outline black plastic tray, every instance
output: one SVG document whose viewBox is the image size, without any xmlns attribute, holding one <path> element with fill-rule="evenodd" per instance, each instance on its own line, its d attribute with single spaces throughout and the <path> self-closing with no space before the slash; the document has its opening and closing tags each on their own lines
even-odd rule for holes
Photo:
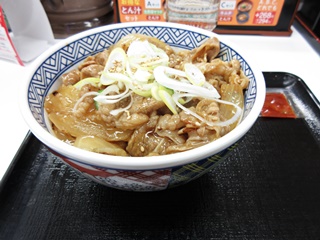
<svg viewBox="0 0 320 240">
<path fill-rule="evenodd" d="M 269 118 L 260 117 L 245 137 L 242 143 L 228 158 L 209 173 L 186 185 L 165 191 L 146 193 L 126 192 L 105 187 L 97 184 L 79 175 L 51 154 L 32 134 L 28 135 L 12 163 L 2 182 L 0 192 L 0 239 L 145 239 L 279 239 L 320 240 L 320 111 L 319 104 L 301 79 L 288 73 L 268 73 L 264 73 L 269 91 L 283 91 L 298 114 L 297 119 Z"/>
</svg>

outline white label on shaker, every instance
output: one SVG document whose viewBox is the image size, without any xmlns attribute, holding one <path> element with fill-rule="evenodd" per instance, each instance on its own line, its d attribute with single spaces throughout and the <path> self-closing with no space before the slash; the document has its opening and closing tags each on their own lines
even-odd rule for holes
<svg viewBox="0 0 320 240">
<path fill-rule="evenodd" d="M 167 0 L 167 21 L 171 22 L 175 22 L 187 24 L 194 26 L 203 28 L 209 30 L 213 30 L 216 26 L 219 7 L 219 1 L 215 0 L 173 0 Z"/>
<path fill-rule="evenodd" d="M 181 2 L 169 1 L 168 4 L 168 8 L 172 11 L 190 13 L 205 13 L 216 12 L 218 9 L 218 4 L 212 4 L 212 1 L 201 1 L 199 4 L 199 1 L 187 1 Z"/>
</svg>

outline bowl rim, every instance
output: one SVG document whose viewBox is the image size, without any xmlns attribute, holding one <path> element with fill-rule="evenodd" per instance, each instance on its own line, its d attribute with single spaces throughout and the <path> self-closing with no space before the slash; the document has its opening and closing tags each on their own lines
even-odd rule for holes
<svg viewBox="0 0 320 240">
<path fill-rule="evenodd" d="M 256 65 L 256 61 L 251 60 L 236 44 L 213 32 L 186 25 L 164 22 L 133 22 L 131 23 L 117 23 L 91 29 L 71 36 L 58 42 L 41 54 L 32 64 L 29 69 L 31 69 L 24 80 L 20 87 L 19 101 L 20 111 L 31 132 L 46 146 L 56 152 L 76 162 L 96 166 L 114 169 L 131 170 L 165 169 L 192 163 L 204 159 L 220 152 L 234 144 L 243 137 L 255 122 L 259 115 L 263 105 L 266 88 L 264 78 L 262 72 Z M 29 108 L 28 101 L 28 91 L 30 80 L 41 64 L 51 55 L 69 43 L 90 35 L 116 28 L 145 27 L 147 26 L 175 28 L 196 32 L 211 37 L 217 37 L 222 43 L 232 47 L 249 65 L 256 80 L 256 88 L 257 92 L 255 101 L 250 112 L 242 122 L 233 130 L 224 136 L 212 142 L 191 150 L 167 155 L 139 157 L 126 157 L 106 155 L 87 151 L 70 145 L 58 139 L 42 127 L 33 116 Z"/>
</svg>

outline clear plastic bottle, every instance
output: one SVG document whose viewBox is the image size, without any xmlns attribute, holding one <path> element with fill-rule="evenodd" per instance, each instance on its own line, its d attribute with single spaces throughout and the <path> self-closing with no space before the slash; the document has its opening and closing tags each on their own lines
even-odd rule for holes
<svg viewBox="0 0 320 240">
<path fill-rule="evenodd" d="M 167 16 L 166 17 L 168 22 L 172 22 L 185 24 L 194 26 L 202 28 L 208 30 L 212 31 L 216 27 L 217 23 L 219 6 L 220 0 L 167 0 L 166 5 L 166 12 Z"/>
</svg>

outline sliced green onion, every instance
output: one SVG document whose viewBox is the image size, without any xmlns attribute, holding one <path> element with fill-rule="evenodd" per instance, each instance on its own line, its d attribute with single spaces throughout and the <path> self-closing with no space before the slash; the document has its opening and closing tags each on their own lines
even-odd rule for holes
<svg viewBox="0 0 320 240">
<path fill-rule="evenodd" d="M 127 56 L 125 52 L 122 48 L 119 47 L 112 50 L 109 56 L 102 75 L 101 74 L 100 80 L 101 84 L 106 85 L 112 84 L 112 81 L 118 81 L 120 80 L 125 81 L 129 79 L 123 74 L 125 71 L 127 59 Z"/>
<path fill-rule="evenodd" d="M 163 89 L 160 89 L 158 92 L 159 95 L 162 101 L 163 101 L 173 114 L 177 114 L 176 104 L 172 97 L 169 93 L 169 92 Z"/>
<path fill-rule="evenodd" d="M 174 90 L 179 92 L 183 92 L 210 99 L 215 99 L 220 98 L 220 95 L 214 87 L 211 89 L 186 83 L 175 79 L 168 76 L 173 75 L 183 77 L 187 75 L 182 71 L 163 66 L 158 66 L 154 71 L 155 80 L 160 84 L 166 87 Z"/>
<path fill-rule="evenodd" d="M 124 74 L 120 73 L 105 73 L 105 75 L 109 80 L 109 84 L 111 79 L 112 80 L 114 81 L 113 83 L 117 81 L 120 81 L 125 83 L 129 83 L 133 80 Z M 106 85 L 108 84 L 103 84 Z"/>
<path fill-rule="evenodd" d="M 152 69 L 160 65 L 168 65 L 169 59 L 168 55 L 161 49 L 152 44 L 145 40 L 145 41 L 136 40 L 131 43 L 128 49 L 127 54 L 130 62 L 134 67 L 139 68 L 147 68 Z"/>
<path fill-rule="evenodd" d="M 147 69 L 138 68 L 137 67 L 135 72 L 133 72 L 131 66 L 130 67 L 130 63 L 128 60 L 126 67 L 126 71 L 130 78 L 136 81 L 142 82 L 144 83 L 149 81 L 149 79 L 153 78 L 153 75 L 151 71 Z"/>
<path fill-rule="evenodd" d="M 204 75 L 200 70 L 200 69 L 193 64 L 189 63 L 186 63 L 184 66 L 185 73 L 188 80 L 194 85 L 198 86 L 202 86 L 206 81 L 206 79 Z"/>
<path fill-rule="evenodd" d="M 134 92 L 139 95 L 145 97 L 152 97 L 151 89 L 155 86 L 155 83 L 147 83 L 141 84 L 143 83 L 137 83 L 139 82 L 135 81 L 131 84 L 126 85 Z"/>
<path fill-rule="evenodd" d="M 106 104 L 111 103 L 109 104 L 116 103 L 127 97 L 132 93 L 128 91 L 126 91 L 122 93 L 117 95 L 112 95 L 106 96 L 108 95 L 103 95 L 99 94 L 98 96 L 94 97 L 94 100 L 100 103 L 104 103 Z"/>
<path fill-rule="evenodd" d="M 87 96 L 93 96 L 97 109 L 100 103 L 105 104 L 111 104 L 116 103 L 130 96 L 130 103 L 125 107 L 112 110 L 109 114 L 116 115 L 130 109 L 132 105 L 132 92 L 144 97 L 152 97 L 159 101 L 163 101 L 173 114 L 178 114 L 178 107 L 199 120 L 210 126 L 227 126 L 234 123 L 241 117 L 242 109 L 234 103 L 219 99 L 220 95 L 213 85 L 207 82 L 205 77 L 201 70 L 195 65 L 190 63 L 185 63 L 183 71 L 168 67 L 169 62 L 169 58 L 165 51 L 146 41 L 136 40 L 131 43 L 126 53 L 122 48 L 116 48 L 112 50 L 100 78 L 89 78 L 82 80 L 75 85 L 76 89 L 88 84 L 99 87 L 103 84 L 107 86 L 102 92 L 88 92 L 81 97 L 74 106 L 74 111 L 78 107 L 80 102 Z M 235 107 L 236 111 L 231 118 L 221 122 L 212 122 L 207 120 L 184 106 L 187 103 L 194 98 L 204 98 L 213 100 L 221 104 L 226 104 Z"/>
<path fill-rule="evenodd" d="M 88 84 L 89 84 L 95 87 L 100 87 L 100 80 L 99 78 L 89 77 L 90 78 L 86 78 L 81 80 L 75 84 L 73 86 L 77 88 L 77 89 L 81 89 L 84 86 Z"/>
<path fill-rule="evenodd" d="M 158 101 L 161 101 L 161 97 L 159 95 L 159 91 L 158 93 L 159 89 L 159 85 L 158 84 L 154 84 L 154 85 L 151 89 L 151 96 Z"/>
<path fill-rule="evenodd" d="M 117 80 L 113 78 L 113 79 L 108 76 L 106 72 L 103 71 L 100 77 L 100 83 L 103 85 L 109 85 L 114 84 Z"/>
<path fill-rule="evenodd" d="M 122 112 L 126 111 L 131 108 L 133 102 L 132 100 L 132 96 L 130 92 L 129 94 L 130 98 L 130 102 L 125 108 L 121 108 L 115 109 L 111 111 L 110 110 L 110 114 L 115 116 Z"/>
</svg>

